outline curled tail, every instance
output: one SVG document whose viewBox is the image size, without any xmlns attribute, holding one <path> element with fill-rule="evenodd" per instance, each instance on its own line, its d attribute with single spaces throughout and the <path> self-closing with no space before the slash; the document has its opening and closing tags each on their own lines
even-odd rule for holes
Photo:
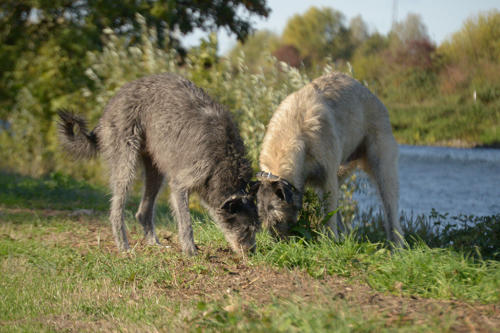
<svg viewBox="0 0 500 333">
<path fill-rule="evenodd" d="M 76 115 L 73 113 L 66 110 L 58 110 L 59 120 L 58 124 L 59 132 L 59 139 L 64 149 L 73 155 L 78 158 L 91 158 L 96 156 L 98 152 L 98 142 L 97 137 L 94 131 L 88 132 L 86 120 L 81 117 Z"/>
</svg>

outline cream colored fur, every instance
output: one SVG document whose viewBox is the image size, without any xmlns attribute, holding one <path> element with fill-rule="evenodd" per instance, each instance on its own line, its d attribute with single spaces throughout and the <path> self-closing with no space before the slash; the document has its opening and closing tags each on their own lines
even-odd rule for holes
<svg viewBox="0 0 500 333">
<path fill-rule="evenodd" d="M 260 166 L 262 171 L 270 172 L 289 181 L 301 192 L 306 185 L 313 186 L 320 193 L 328 193 L 326 211 L 332 211 L 337 208 L 339 193 L 339 183 L 358 164 L 371 176 L 378 188 L 383 204 L 386 217 L 385 229 L 389 240 L 401 245 L 402 230 L 399 223 L 398 210 L 399 189 L 397 163 L 398 155 L 398 147 L 392 133 L 387 110 L 377 97 L 356 80 L 344 74 L 335 73 L 318 78 L 303 88 L 287 97 L 279 106 L 269 123 L 260 154 Z M 337 224 L 331 221 L 328 226 L 338 237 Z"/>
</svg>

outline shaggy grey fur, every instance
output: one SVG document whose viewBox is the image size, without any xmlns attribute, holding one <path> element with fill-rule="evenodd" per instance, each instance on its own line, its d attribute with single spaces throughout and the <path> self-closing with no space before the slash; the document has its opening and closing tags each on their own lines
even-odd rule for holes
<svg viewBox="0 0 500 333">
<path fill-rule="evenodd" d="M 178 224 L 179 238 L 183 252 L 193 256 L 196 252 L 188 205 L 189 193 L 197 192 L 234 250 L 238 252 L 255 248 L 255 235 L 259 226 L 254 198 L 245 191 L 253 173 L 237 128 L 229 112 L 211 99 L 205 92 L 183 77 L 166 73 L 142 78 L 123 86 L 107 105 L 97 126 L 90 134 L 83 119 L 65 111 L 60 111 L 60 137 L 63 147 L 78 157 L 91 157 L 100 152 L 109 164 L 112 194 L 110 218 L 116 244 L 121 251 L 129 248 L 123 216 L 123 212 L 127 191 L 133 178 L 138 160 L 144 165 L 145 184 L 143 196 L 136 217 L 143 226 L 146 240 L 151 244 L 159 244 L 155 231 L 153 215 L 156 198 L 165 177 L 171 191 L 171 207 Z"/>
</svg>

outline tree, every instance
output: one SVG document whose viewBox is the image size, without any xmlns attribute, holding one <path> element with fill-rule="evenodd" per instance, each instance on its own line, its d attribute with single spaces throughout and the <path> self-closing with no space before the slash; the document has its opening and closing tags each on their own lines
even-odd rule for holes
<svg viewBox="0 0 500 333">
<path fill-rule="evenodd" d="M 402 22 L 398 22 L 394 24 L 391 31 L 391 35 L 404 44 L 412 41 L 423 40 L 429 40 L 429 36 L 427 30 L 427 28 L 423 22 L 421 16 L 417 14 L 412 13 L 408 13 L 406 19 Z"/>
<path fill-rule="evenodd" d="M 244 43 L 238 42 L 233 49 L 229 52 L 228 57 L 234 65 L 236 65 L 236 61 L 242 52 L 245 56 L 245 64 L 250 70 L 255 72 L 258 68 L 263 66 L 266 61 L 264 59 L 266 54 L 272 54 L 278 47 L 280 43 L 279 37 L 273 32 L 265 30 L 260 30 L 249 36 Z"/>
<path fill-rule="evenodd" d="M 496 10 L 491 11 L 471 17 L 465 21 L 462 27 L 459 31 L 452 35 L 451 39 L 447 41 L 440 47 L 440 51 L 453 61 L 458 61 L 461 57 L 467 64 L 477 63 L 482 60 L 500 64 L 500 11 Z"/>
<path fill-rule="evenodd" d="M 373 33 L 362 43 L 355 49 L 353 56 L 350 60 L 353 67 L 356 78 L 369 84 L 370 88 L 380 94 L 382 86 L 381 80 L 387 75 L 385 59 L 386 60 L 385 54 L 389 46 L 389 39 L 385 36 L 378 33 Z"/>
<path fill-rule="evenodd" d="M 304 59 L 301 58 L 299 50 L 294 46 L 292 45 L 283 45 L 273 52 L 273 56 L 279 61 L 285 62 L 287 64 L 292 67 L 299 68 L 303 63 Z"/>
<path fill-rule="evenodd" d="M 390 60 L 401 67 L 405 74 L 407 70 L 423 70 L 427 72 L 433 72 L 433 67 L 435 60 L 435 53 L 436 47 L 431 41 L 427 32 L 427 28 L 418 14 L 409 13 L 403 22 L 395 23 L 390 33 L 392 51 L 389 55 Z"/>
<path fill-rule="evenodd" d="M 177 33 L 186 34 L 197 28 L 209 31 L 224 27 L 243 41 L 251 31 L 250 15 L 267 16 L 270 11 L 264 0 L 218 0 L 210 1 L 188 0 L 52 0 L 1 0 L 0 5 L 0 106 L 5 110 L 15 97 L 21 86 L 32 78 L 21 73 L 28 67 L 34 75 L 44 75 L 44 65 L 38 56 L 39 50 L 44 50 L 43 54 L 53 54 L 59 60 L 54 62 L 51 71 L 59 74 L 54 77 L 59 83 L 69 80 L 73 83 L 69 85 L 62 84 L 63 91 L 52 90 L 48 95 L 44 95 L 46 101 L 65 92 L 74 91 L 75 86 L 88 84 L 83 73 L 85 69 L 85 56 L 88 51 L 99 50 L 102 46 L 101 36 L 104 29 L 110 27 L 117 35 L 126 36 L 132 41 L 140 36 L 140 27 L 135 18 L 137 13 L 144 17 L 147 27 L 155 28 L 158 36 L 157 40 L 160 47 L 176 47 L 182 52 Z M 163 36 L 165 30 L 171 36 Z M 53 62 L 50 56 L 45 59 Z"/>
<path fill-rule="evenodd" d="M 441 85 L 442 91 L 449 93 L 461 92 L 468 95 L 473 91 L 477 91 L 477 99 L 487 103 L 496 100 L 500 100 L 500 60 L 500 11 L 492 10 L 468 18 L 464 23 L 461 29 L 439 47 L 438 52 L 443 58 L 443 64 L 444 70 L 441 74 Z"/>
<path fill-rule="evenodd" d="M 302 57 L 309 57 L 312 63 L 317 64 L 322 63 L 326 57 L 330 57 L 334 59 L 347 59 L 352 49 L 350 43 L 348 30 L 344 24 L 344 17 L 342 13 L 331 8 L 323 8 L 311 7 L 307 12 L 302 15 L 295 15 L 288 21 L 283 33 L 282 39 L 284 44 L 292 45 L 298 48 Z"/>
<path fill-rule="evenodd" d="M 186 0 L 171 1 L 159 0 L 124 0 L 120 1 L 106 0 L 56 0 L 52 1 L 38 0 L 3 0 L 0 6 L 0 37 L 2 42 L 12 46 L 20 37 L 25 37 L 27 33 L 31 33 L 30 38 L 51 35 L 59 30 L 73 26 L 85 30 L 86 34 L 98 39 L 103 29 L 108 27 L 121 34 L 127 34 L 139 28 L 134 18 L 136 14 L 142 15 L 146 20 L 147 25 L 157 27 L 159 32 L 166 28 L 186 34 L 197 28 L 207 31 L 224 28 L 235 34 L 239 40 L 244 40 L 251 31 L 249 15 L 255 15 L 267 17 L 270 11 L 264 0 L 238 0 L 228 1 L 222 0 L 208 1 Z"/>
<path fill-rule="evenodd" d="M 389 47 L 389 40 L 387 37 L 380 34 L 377 32 L 368 37 L 362 44 L 357 47 L 355 51 L 355 55 L 366 56 L 375 54 L 381 52 Z"/>
<path fill-rule="evenodd" d="M 351 35 L 351 39 L 355 45 L 359 45 L 368 39 L 370 35 L 366 24 L 360 15 L 357 16 L 352 18 L 349 24 L 349 30 Z"/>
</svg>

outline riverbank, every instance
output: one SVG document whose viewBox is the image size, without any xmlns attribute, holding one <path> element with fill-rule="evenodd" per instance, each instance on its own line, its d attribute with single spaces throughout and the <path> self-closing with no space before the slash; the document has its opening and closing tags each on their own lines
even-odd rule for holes
<svg viewBox="0 0 500 333">
<path fill-rule="evenodd" d="M 426 144 L 417 144 L 416 146 L 442 147 L 449 148 L 457 148 L 478 149 L 500 149 L 500 142 L 494 141 L 490 143 L 469 142 L 464 140 L 458 139 L 452 139 L 450 140 L 434 142 Z M 400 136 L 395 133 L 395 136 L 400 144 L 407 144 L 404 139 L 398 138 Z"/>
<path fill-rule="evenodd" d="M 500 148 L 500 103 L 485 104 L 481 103 L 463 102 L 459 100 L 444 100 L 424 102 L 419 104 L 386 103 L 389 110 L 391 123 L 395 137 L 400 144 L 415 145 L 441 146 L 463 148 Z"/>
</svg>

